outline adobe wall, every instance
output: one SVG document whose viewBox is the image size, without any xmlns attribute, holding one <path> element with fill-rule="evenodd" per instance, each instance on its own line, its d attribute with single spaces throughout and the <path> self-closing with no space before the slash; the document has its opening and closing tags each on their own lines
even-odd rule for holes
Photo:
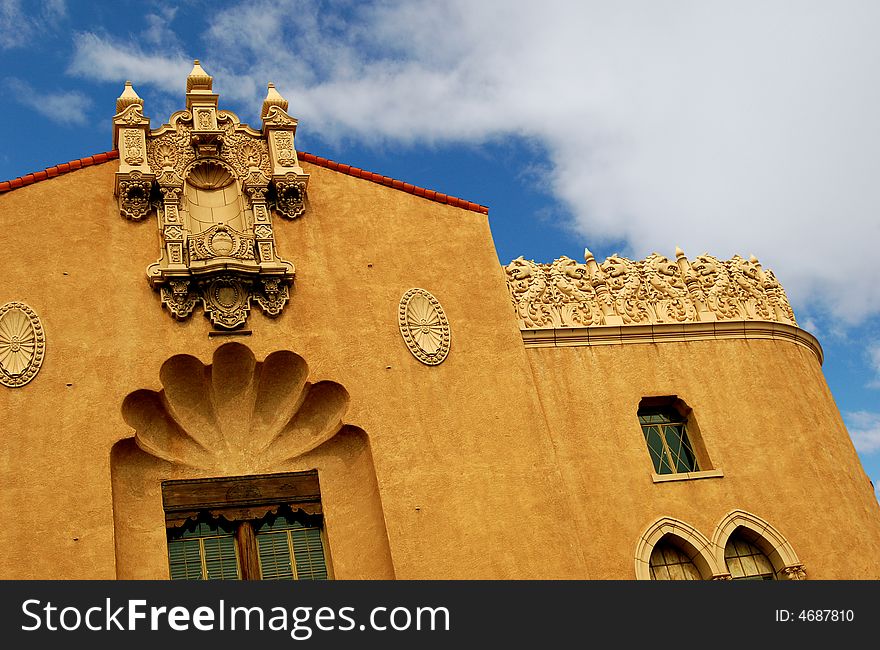
<svg viewBox="0 0 880 650">
<path fill-rule="evenodd" d="M 725 514 L 741 508 L 769 523 L 787 539 L 812 579 L 880 579 L 880 509 L 824 379 L 816 356 L 806 348 L 787 341 L 730 339 L 726 340 L 528 349 L 528 356 L 568 493 L 573 503 L 573 523 L 578 532 L 591 579 L 634 577 L 634 554 L 639 538 L 656 519 L 667 516 L 691 525 L 710 540 Z M 642 397 L 676 395 L 690 406 L 712 466 L 724 476 L 656 483 L 652 479 L 653 467 L 636 414 Z"/>
<path fill-rule="evenodd" d="M 173 355 L 189 354 L 210 365 L 214 351 L 229 340 L 246 344 L 259 362 L 275 350 L 291 350 L 308 363 L 310 381 L 328 380 L 342 385 L 350 398 L 343 421 L 366 432 L 395 576 L 399 578 L 482 578 L 566 577 L 583 575 L 577 537 L 565 523 L 571 516 L 531 381 L 526 357 L 484 215 L 430 201 L 315 166 L 302 165 L 311 176 L 307 214 L 294 221 L 273 218 L 279 254 L 297 266 L 290 303 L 274 321 L 253 308 L 246 326 L 253 334 L 210 337 L 211 325 L 199 309 L 186 321 L 173 320 L 145 279 L 145 268 L 159 257 L 156 218 L 137 223 L 122 219 L 112 193 L 115 162 L 73 172 L 0 196 L 2 249 L 16 252 L 0 260 L 0 301 L 25 301 L 42 319 L 48 347 L 40 373 L 25 387 L 0 390 L 0 406 L 5 418 L 0 454 L 0 507 L 12 516 L 0 532 L 2 578 L 115 578 L 117 557 L 135 556 L 141 549 L 124 547 L 130 536 L 115 540 L 110 454 L 115 444 L 135 434 L 120 412 L 126 396 L 139 389 L 161 391 L 160 368 Z M 414 359 L 398 332 L 398 304 L 403 293 L 413 287 L 425 288 L 441 302 L 452 329 L 451 353 L 443 364 L 431 368 Z M 130 527 L 161 526 L 159 504 L 152 501 L 140 523 L 134 505 L 115 517 Z M 331 556 L 346 557 L 359 542 L 356 533 L 330 535 Z M 137 577 L 167 576 L 164 556 L 152 553 Z M 156 473 L 149 458 L 138 476 L 186 478 L 200 472 L 170 468 Z M 128 459 L 115 476 L 132 475 L 131 459 L 139 456 L 130 446 L 118 447 L 114 457 Z M 349 506 L 340 501 L 323 504 L 328 525 Z M 365 576 L 349 562 L 335 568 L 337 578 Z M 326 479 L 329 485 L 357 481 L 357 472 Z M 154 491 L 138 490 L 141 498 L 157 498 Z M 285 467 L 309 469 L 294 458 Z M 389 570 L 378 565 L 370 575 Z"/>
<path fill-rule="evenodd" d="M 485 215 L 444 205 L 305 163 L 310 177 L 307 214 L 293 221 L 273 217 L 278 253 L 297 266 L 290 302 L 275 320 L 252 308 L 244 334 L 209 337 L 212 327 L 199 308 L 187 321 L 175 322 L 148 284 L 144 271 L 159 255 L 155 217 L 138 224 L 121 218 L 112 190 L 116 164 L 108 162 L 0 195 L 0 259 L 0 302 L 25 301 L 41 317 L 48 341 L 42 370 L 22 388 L 0 388 L 3 423 L 0 441 L 0 510 L 14 514 L 0 531 L 2 579 L 167 577 L 159 481 L 211 475 L 207 470 L 161 461 L 137 448 L 122 403 L 135 390 L 161 391 L 160 370 L 168 359 L 185 353 L 210 366 L 218 349 L 231 341 L 246 345 L 258 363 L 279 349 L 293 352 L 307 363 L 309 382 L 336 382 L 348 395 L 341 421 L 364 433 L 332 440 L 306 454 L 276 461 L 273 471 L 319 470 L 331 554 L 336 578 L 632 578 L 636 542 L 651 522 L 666 515 L 685 521 L 709 537 L 726 513 L 741 508 L 762 517 L 784 534 L 813 578 L 880 578 L 880 510 L 812 352 L 789 341 L 735 340 L 525 349 Z M 656 483 L 635 411 L 642 396 L 676 394 L 692 407 L 710 457 L 724 477 Z M 428 367 L 412 357 L 398 330 L 398 303 L 413 286 L 428 290 L 440 301 L 452 329 L 451 353 L 440 366 Z M 262 461 L 236 450 L 216 466 L 230 472 L 256 471 Z M 246 449 L 247 427 L 226 432 L 230 449 Z M 372 543 L 377 550 L 362 560 L 357 552 Z M 264 416 L 257 403 L 248 417 Z"/>
</svg>

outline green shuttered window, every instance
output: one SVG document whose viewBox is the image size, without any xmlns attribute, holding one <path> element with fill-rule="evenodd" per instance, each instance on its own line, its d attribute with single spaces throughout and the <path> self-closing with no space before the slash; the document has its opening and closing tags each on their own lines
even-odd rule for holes
<svg viewBox="0 0 880 650">
<path fill-rule="evenodd" d="M 291 517 L 279 516 L 268 518 L 257 528 L 256 535 L 258 545 L 262 580 L 327 580 L 328 576 L 320 528 L 305 525 Z"/>
<path fill-rule="evenodd" d="M 320 518 L 287 511 L 249 522 L 256 533 L 256 546 L 260 571 L 259 580 L 329 580 Z M 242 549 L 249 546 L 240 542 L 241 534 L 235 534 L 242 522 L 222 523 L 199 520 L 168 531 L 168 551 L 171 580 L 242 580 Z"/>
<path fill-rule="evenodd" d="M 196 524 L 192 523 L 179 529 L 169 531 L 168 544 L 171 580 L 236 580 L 240 578 L 239 566 L 233 529 L 217 524 L 202 522 Z"/>
<path fill-rule="evenodd" d="M 170 578 L 176 580 L 332 580 L 323 526 L 323 514 L 318 473 L 315 469 L 297 472 L 162 481 L 162 495 L 166 529 Z"/>
</svg>

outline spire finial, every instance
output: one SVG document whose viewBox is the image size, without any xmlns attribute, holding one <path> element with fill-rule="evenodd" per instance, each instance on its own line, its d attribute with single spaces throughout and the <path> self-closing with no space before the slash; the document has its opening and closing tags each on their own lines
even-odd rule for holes
<svg viewBox="0 0 880 650">
<path fill-rule="evenodd" d="M 261 118 L 265 117 L 272 106 L 277 106 L 286 112 L 288 108 L 288 102 L 276 89 L 274 83 L 269 82 L 267 86 L 267 94 L 262 105 L 261 112 Z"/>
<path fill-rule="evenodd" d="M 198 59 L 195 59 L 192 70 L 187 78 L 186 91 L 188 93 L 194 91 L 204 91 L 211 92 L 212 88 L 212 77 L 202 68 Z"/>
<path fill-rule="evenodd" d="M 131 105 L 136 104 L 143 106 L 143 99 L 139 97 L 133 88 L 131 81 L 126 80 L 122 94 L 117 98 L 116 105 L 116 112 L 121 113 L 126 108 Z"/>
</svg>

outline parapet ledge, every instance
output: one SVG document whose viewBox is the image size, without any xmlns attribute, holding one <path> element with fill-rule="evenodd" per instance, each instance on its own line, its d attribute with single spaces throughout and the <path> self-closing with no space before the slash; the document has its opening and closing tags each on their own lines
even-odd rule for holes
<svg viewBox="0 0 880 650">
<path fill-rule="evenodd" d="M 521 330 L 524 344 L 527 348 L 540 347 L 567 347 L 681 342 L 732 340 L 782 340 L 790 342 L 810 350 L 821 365 L 824 361 L 824 354 L 821 345 L 813 335 L 795 326 L 784 323 L 761 321 L 736 321 L 709 323 L 677 323 L 631 326 L 597 326 L 586 328 L 534 328 Z"/>
</svg>

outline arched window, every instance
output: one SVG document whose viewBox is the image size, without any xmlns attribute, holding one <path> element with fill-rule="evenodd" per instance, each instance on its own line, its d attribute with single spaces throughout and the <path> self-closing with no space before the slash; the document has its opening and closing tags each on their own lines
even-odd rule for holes
<svg viewBox="0 0 880 650">
<path fill-rule="evenodd" d="M 773 565 L 763 551 L 750 541 L 742 533 L 740 528 L 735 534 L 730 537 L 725 547 L 725 561 L 732 580 L 775 580 L 775 571 Z"/>
<path fill-rule="evenodd" d="M 781 533 L 767 521 L 754 514 L 741 510 L 733 510 L 726 515 L 717 526 L 712 539 L 717 564 L 725 567 L 732 579 L 756 579 L 799 580 L 806 579 L 806 570 L 791 545 Z"/>
<path fill-rule="evenodd" d="M 702 580 L 701 574 L 689 557 L 670 541 L 667 537 L 659 542 L 652 551 L 650 559 L 650 575 L 652 580 Z"/>
<path fill-rule="evenodd" d="M 711 551 L 711 542 L 697 530 L 685 522 L 671 517 L 662 517 L 653 523 L 644 531 L 636 545 L 635 560 L 635 575 L 637 580 L 709 580 L 722 573 Z"/>
</svg>

